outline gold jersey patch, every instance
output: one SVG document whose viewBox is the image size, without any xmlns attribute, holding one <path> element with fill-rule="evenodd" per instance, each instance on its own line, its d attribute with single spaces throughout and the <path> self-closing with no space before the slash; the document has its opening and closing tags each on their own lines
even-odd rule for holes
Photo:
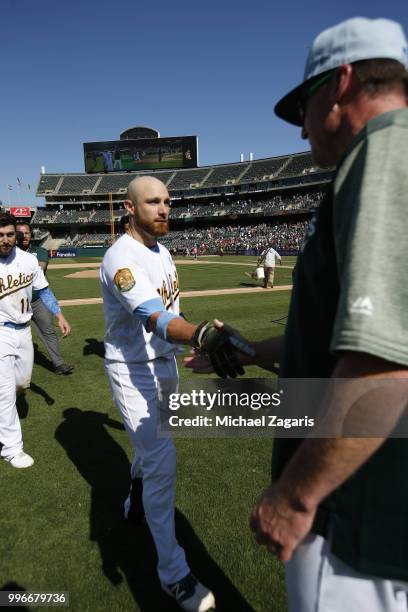
<svg viewBox="0 0 408 612">
<path fill-rule="evenodd" d="M 135 280 L 130 269 L 126 268 L 123 269 L 119 269 L 116 273 L 114 277 L 114 282 L 116 286 L 120 292 L 126 292 L 132 289 L 135 285 Z"/>
</svg>

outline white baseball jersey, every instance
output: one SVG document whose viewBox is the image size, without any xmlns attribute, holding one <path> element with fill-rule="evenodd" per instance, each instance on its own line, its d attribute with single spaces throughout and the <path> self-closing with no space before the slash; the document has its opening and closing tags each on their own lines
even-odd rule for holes
<svg viewBox="0 0 408 612">
<path fill-rule="evenodd" d="M 41 290 L 49 285 L 41 269 L 35 256 L 16 247 L 15 247 L 7 259 L 0 258 L 0 323 L 10 322 L 20 324 L 28 323 L 32 316 L 31 304 L 32 294 L 32 289 Z"/>
<path fill-rule="evenodd" d="M 266 253 L 264 264 L 265 267 L 274 267 L 275 265 L 275 259 L 278 258 L 280 262 L 281 258 L 281 257 L 271 246 Z"/>
<path fill-rule="evenodd" d="M 106 328 L 105 337 L 105 359 L 109 360 L 129 363 L 140 363 L 152 360 L 158 357 L 171 357 L 178 351 L 176 346 L 147 331 L 142 322 L 133 312 L 137 307 L 151 300 L 161 298 L 166 310 L 179 315 L 179 284 L 177 272 L 170 254 L 164 246 L 158 245 L 152 250 L 125 234 L 110 247 L 104 257 L 100 271 L 100 279 L 102 287 L 104 312 Z"/>
</svg>

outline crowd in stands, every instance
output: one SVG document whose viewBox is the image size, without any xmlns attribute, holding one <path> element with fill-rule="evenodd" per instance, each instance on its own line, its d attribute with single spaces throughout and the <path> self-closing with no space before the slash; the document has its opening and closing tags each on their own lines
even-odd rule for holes
<svg viewBox="0 0 408 612">
<path fill-rule="evenodd" d="M 197 250 L 200 255 L 223 253 L 228 254 L 259 254 L 267 246 L 273 243 L 277 250 L 293 250 L 298 251 L 302 243 L 306 228 L 308 222 L 271 224 L 265 223 L 250 226 L 231 225 L 226 227 L 214 227 L 203 229 L 192 229 L 180 231 L 172 231 L 166 236 L 159 240 L 173 253 L 189 255 Z M 75 247 L 94 246 L 106 247 L 112 245 L 112 238 L 110 233 L 87 233 L 79 234 L 73 239 L 66 237 L 64 242 L 61 246 L 71 246 Z M 115 240 L 120 236 L 119 232 L 115 236 Z"/>
<path fill-rule="evenodd" d="M 306 228 L 308 222 L 282 223 L 274 225 L 265 223 L 252 226 L 242 226 L 236 225 L 224 227 L 215 227 L 204 229 L 194 229 L 170 232 L 168 236 L 160 240 L 173 253 L 191 254 L 195 248 L 201 255 L 218 253 L 231 254 L 239 253 L 252 254 L 258 254 L 267 246 L 274 242 L 276 250 L 294 250 L 298 251 L 302 243 Z"/>
<path fill-rule="evenodd" d="M 239 199 L 234 201 L 224 200 L 202 204 L 173 205 L 170 215 L 172 219 L 179 219 L 193 217 L 197 218 L 201 217 L 231 215 L 257 215 L 272 214 L 278 211 L 312 210 L 318 206 L 323 196 L 323 191 L 303 194 L 277 195 L 264 200 Z M 88 223 L 93 224 L 110 222 L 110 211 L 106 209 L 98 209 L 78 210 L 66 208 L 58 211 L 42 210 L 37 210 L 33 223 L 40 224 L 46 222 L 56 224 L 71 224 Z M 122 215 L 126 213 L 125 209 L 114 210 L 115 221 L 119 221 Z"/>
<path fill-rule="evenodd" d="M 97 209 L 89 208 L 86 210 L 81 209 L 79 210 L 67 208 L 59 210 L 41 209 L 37 209 L 32 221 L 35 224 L 41 224 L 45 222 L 56 224 L 96 223 L 101 223 L 110 222 L 110 213 L 109 209 Z M 127 212 L 123 209 L 113 211 L 115 220 L 119 220 Z"/>
<path fill-rule="evenodd" d="M 87 233 L 78 235 L 75 240 L 71 242 L 71 245 L 75 247 L 92 246 L 109 247 L 112 243 L 112 237 L 110 233 L 97 233 L 91 234 Z M 119 234 L 115 234 L 115 241 L 121 235 Z"/>
<path fill-rule="evenodd" d="M 174 206 L 171 211 L 171 218 L 198 217 L 232 215 L 261 215 L 282 211 L 311 210 L 318 207 L 323 196 L 323 191 L 318 192 L 283 196 L 279 195 L 263 200 L 252 201 L 251 199 L 247 199 L 237 200 L 233 202 L 223 201 L 203 205 L 195 204 L 180 206 Z"/>
</svg>

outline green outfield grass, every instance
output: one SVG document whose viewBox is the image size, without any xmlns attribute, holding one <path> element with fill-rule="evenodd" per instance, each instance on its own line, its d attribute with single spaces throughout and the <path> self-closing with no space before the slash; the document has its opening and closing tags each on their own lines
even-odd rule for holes
<svg viewBox="0 0 408 612">
<path fill-rule="evenodd" d="M 252 287 L 262 286 L 262 282 L 254 280 L 246 276 L 244 272 L 252 272 L 255 266 L 256 259 L 243 257 L 234 259 L 233 257 L 211 259 L 207 261 L 214 261 L 218 264 L 195 263 L 190 265 L 179 265 L 178 270 L 182 292 L 196 290 Z M 58 299 L 91 298 L 100 297 L 101 293 L 98 278 L 69 278 L 69 275 L 88 268 L 83 268 L 79 270 L 63 268 L 59 269 L 53 268 L 48 271 L 49 282 Z M 292 269 L 284 267 L 277 266 L 275 274 L 275 285 L 288 285 L 292 283 Z M 293 264 L 284 262 L 284 266 Z M 82 258 L 77 261 L 83 263 Z M 229 265 L 231 261 L 235 265 Z M 74 262 L 64 262 L 74 264 Z"/>
<path fill-rule="evenodd" d="M 64 311 L 73 326 L 72 335 L 60 343 L 67 362 L 76 364 L 74 375 L 60 378 L 54 374 L 40 344 L 33 373 L 33 385 L 19 405 L 26 450 L 34 455 L 35 465 L 27 470 L 16 470 L 0 462 L 2 489 L 2 562 L 0 568 L 0 583 L 4 589 L 13 584 L 30 591 L 69 591 L 71 611 L 132 611 L 154 612 L 179 610 L 162 594 L 156 577 L 154 553 L 150 536 L 145 529 L 132 527 L 122 520 L 122 503 L 127 494 L 131 448 L 110 394 L 103 368 L 102 348 L 103 330 L 102 307 L 96 306 L 65 307 Z M 217 594 L 217 609 L 225 612 L 250 610 L 282 612 L 286 610 L 282 566 L 255 543 L 248 529 L 248 519 L 251 506 L 269 479 L 272 441 L 265 439 L 178 439 L 177 528 L 179 539 L 195 572 Z M 282 333 L 284 326 L 271 322 L 287 314 L 290 291 L 183 299 L 182 308 L 189 319 L 196 322 L 214 315 L 231 323 L 251 338 L 258 339 Z M 224 266 L 180 266 L 182 289 L 219 287 L 218 277 L 222 277 L 224 285 L 245 282 L 240 266 Z M 65 270 L 51 270 L 49 275 L 52 286 L 60 297 L 91 297 L 97 286 L 64 278 Z M 255 367 L 247 368 L 246 377 L 265 377 L 267 373 Z M 196 375 L 180 367 L 181 380 Z"/>
</svg>

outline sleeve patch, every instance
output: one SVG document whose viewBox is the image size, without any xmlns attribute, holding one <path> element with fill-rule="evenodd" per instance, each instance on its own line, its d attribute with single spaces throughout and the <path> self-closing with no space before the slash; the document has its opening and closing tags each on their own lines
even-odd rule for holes
<svg viewBox="0 0 408 612">
<path fill-rule="evenodd" d="M 134 278 L 130 269 L 125 268 L 123 269 L 119 269 L 116 273 L 114 277 L 114 282 L 117 288 L 121 292 L 126 292 L 131 290 L 135 286 L 136 282 Z"/>
</svg>

